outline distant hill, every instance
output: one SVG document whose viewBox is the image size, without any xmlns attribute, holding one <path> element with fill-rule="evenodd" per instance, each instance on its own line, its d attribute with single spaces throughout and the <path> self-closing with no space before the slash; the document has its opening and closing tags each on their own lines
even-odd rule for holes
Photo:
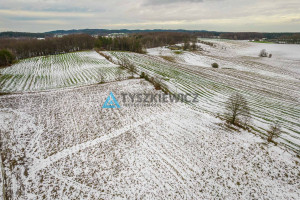
<svg viewBox="0 0 300 200">
<path fill-rule="evenodd" d="M 134 30 L 122 29 L 111 30 L 107 29 L 74 29 L 70 30 L 58 30 L 47 32 L 45 33 L 52 34 L 71 34 L 82 33 L 94 35 L 94 34 L 103 35 L 113 33 L 134 33 L 153 32 L 184 32 L 189 33 L 206 32 L 210 32 L 212 31 L 200 30 L 186 30 L 180 29 L 174 30 L 156 29 L 150 29 L 142 30 L 138 29 Z"/>
<path fill-rule="evenodd" d="M 136 33 L 159 32 L 176 32 L 189 33 L 204 37 L 208 37 L 219 36 L 226 39 L 250 39 L 259 38 L 276 39 L 283 36 L 288 37 L 298 33 L 283 33 L 285 32 L 279 33 L 271 32 L 267 33 L 257 32 L 222 32 L 202 30 L 198 30 L 170 29 L 149 29 L 143 30 L 137 29 L 133 30 L 123 29 L 117 29 L 113 30 L 107 29 L 73 29 L 71 30 L 57 30 L 41 33 L 16 32 L 0 32 L 0 38 L 18 38 L 22 37 L 37 38 L 51 37 L 57 35 L 79 34 L 100 35 L 106 35 L 112 33 Z"/>
<path fill-rule="evenodd" d="M 0 32 L 0 38 L 12 38 L 29 37 L 34 38 L 51 37 L 55 35 L 75 34 L 79 34 L 100 35 L 106 35 L 112 33 L 134 33 L 155 32 L 175 32 L 196 33 L 218 33 L 213 31 L 199 30 L 185 30 L 181 29 L 175 30 L 153 29 L 142 30 L 136 29 L 137 30 L 119 29 L 114 30 L 104 29 L 73 29 L 71 30 L 57 30 L 41 33 L 18 32 L 14 32 L 10 31 L 6 32 Z"/>
<path fill-rule="evenodd" d="M 37 33 L 21 32 L 13 32 L 10 31 L 6 32 L 0 32 L 0 38 L 15 38 L 26 37 L 39 38 L 43 38 L 48 36 L 52 36 L 52 34 L 50 33 Z"/>
</svg>

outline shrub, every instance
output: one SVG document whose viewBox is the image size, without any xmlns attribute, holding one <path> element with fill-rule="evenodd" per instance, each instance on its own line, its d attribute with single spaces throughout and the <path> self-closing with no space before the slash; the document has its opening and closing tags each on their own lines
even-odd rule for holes
<svg viewBox="0 0 300 200">
<path fill-rule="evenodd" d="M 267 140 L 269 142 L 274 142 L 273 139 L 279 137 L 281 133 L 281 127 L 279 123 L 277 122 L 273 123 L 272 125 L 270 125 L 268 133 L 269 134 Z"/>
<path fill-rule="evenodd" d="M 156 90 L 161 90 L 162 88 L 161 89 L 161 84 L 159 82 L 155 81 L 153 82 L 155 83 L 153 83 Z"/>
<path fill-rule="evenodd" d="M 150 82 L 154 84 L 155 80 L 154 82 L 154 77 L 150 77 L 152 78 L 149 78 L 149 82 Z"/>
<path fill-rule="evenodd" d="M 220 66 L 216 63 L 213 63 L 210 65 L 214 68 L 218 68 Z"/>
<path fill-rule="evenodd" d="M 272 56 L 272 54 L 269 54 L 269 58 L 273 57 Z"/>
<path fill-rule="evenodd" d="M 147 78 L 149 82 L 153 84 L 156 90 L 161 90 L 162 89 L 161 82 L 159 79 L 153 77 L 149 78 L 148 78 L 147 74 L 145 78 L 147 81 Z"/>
<path fill-rule="evenodd" d="M 259 54 L 260 57 L 267 57 L 268 55 L 268 54 L 265 49 L 262 49 Z"/>
<path fill-rule="evenodd" d="M 185 40 L 184 44 L 183 45 L 183 50 L 189 50 L 190 48 L 190 44 L 189 40 Z"/>
<path fill-rule="evenodd" d="M 145 73 L 143 71 L 140 75 L 140 78 L 145 78 Z"/>
<path fill-rule="evenodd" d="M 194 52 L 195 51 L 197 50 L 197 46 L 195 42 L 192 42 L 191 48 Z"/>
</svg>

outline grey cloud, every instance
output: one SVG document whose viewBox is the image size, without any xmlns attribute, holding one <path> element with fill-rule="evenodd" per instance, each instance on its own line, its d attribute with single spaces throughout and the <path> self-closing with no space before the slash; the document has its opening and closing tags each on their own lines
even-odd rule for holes
<svg viewBox="0 0 300 200">
<path fill-rule="evenodd" d="M 300 22 L 300 18 L 293 18 L 295 19 L 291 19 L 291 22 L 297 23 Z"/>
<path fill-rule="evenodd" d="M 283 1 L 279 0 L 254 0 L 250 1 L 240 0 L 129 0 L 125 1 L 121 0 L 35 0 L 0 0 L 0 31 L 6 30 L 38 32 L 58 29 L 97 28 L 109 28 L 114 29 L 123 28 L 134 29 L 138 28 L 143 29 L 163 28 L 168 29 L 201 29 L 223 31 L 300 31 L 300 27 L 294 25 L 299 23 L 300 15 L 300 0 L 287 0 Z"/>
<path fill-rule="evenodd" d="M 146 0 L 144 4 L 145 5 L 159 5 L 168 4 L 183 3 L 196 3 L 203 2 L 203 0 Z"/>
</svg>

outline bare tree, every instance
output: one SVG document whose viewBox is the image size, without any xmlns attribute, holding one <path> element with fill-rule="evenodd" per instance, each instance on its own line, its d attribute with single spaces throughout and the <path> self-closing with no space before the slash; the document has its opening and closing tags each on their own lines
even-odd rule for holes
<svg viewBox="0 0 300 200">
<path fill-rule="evenodd" d="M 280 122 L 274 122 L 274 123 L 270 125 L 268 133 L 269 134 L 267 139 L 269 143 L 270 142 L 273 142 L 273 139 L 279 137 L 281 133 L 281 127 L 279 123 Z"/>
<path fill-rule="evenodd" d="M 190 48 L 190 41 L 186 39 L 184 42 L 183 46 L 183 50 L 189 50 Z"/>
<path fill-rule="evenodd" d="M 226 103 L 225 110 L 226 108 L 226 112 L 225 114 L 229 122 L 235 125 L 239 122 L 241 122 L 244 124 L 242 125 L 247 125 L 251 117 L 250 114 L 250 110 L 248 106 L 248 104 L 245 98 L 240 94 L 236 93 L 231 96 Z"/>
<path fill-rule="evenodd" d="M 197 50 L 197 46 L 195 41 L 193 41 L 191 47 L 192 50 L 195 51 Z"/>
</svg>

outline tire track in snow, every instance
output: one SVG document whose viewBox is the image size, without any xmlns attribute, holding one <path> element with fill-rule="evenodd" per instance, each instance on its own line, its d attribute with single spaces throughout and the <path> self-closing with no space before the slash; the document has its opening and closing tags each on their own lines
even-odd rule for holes
<svg viewBox="0 0 300 200">
<path fill-rule="evenodd" d="M 78 152 L 89 147 L 94 146 L 100 143 L 114 138 L 117 137 L 126 132 L 141 125 L 146 124 L 154 120 L 158 120 L 160 118 L 164 118 L 164 117 L 167 113 L 165 114 L 157 114 L 143 120 L 136 122 L 136 123 L 125 126 L 122 128 L 117 130 L 110 134 L 105 135 L 90 141 L 85 142 L 71 147 L 57 153 L 44 159 L 40 159 L 34 162 L 33 163 L 29 168 L 29 176 L 27 177 L 32 177 L 35 173 L 47 167 L 53 163 L 61 159 Z"/>
<path fill-rule="evenodd" d="M 50 174 L 57 179 L 65 183 L 66 185 L 71 186 L 72 186 L 79 191 L 83 191 L 84 193 L 86 192 L 88 194 L 93 194 L 99 198 L 99 196 L 106 196 L 106 198 L 111 199 L 113 196 L 109 194 L 106 193 L 101 195 L 101 192 L 98 190 L 94 188 L 84 184 L 82 184 L 74 180 L 72 179 L 74 178 L 63 176 L 62 174 L 58 173 L 51 172 L 48 174 Z"/>
<path fill-rule="evenodd" d="M 149 154 L 153 154 L 153 153 L 160 159 L 160 163 L 169 171 L 180 184 L 180 186 L 184 191 L 185 195 L 189 196 L 191 198 L 190 194 L 193 194 L 193 191 L 189 188 L 192 188 L 191 184 L 187 181 L 188 176 L 185 170 L 180 167 L 176 162 L 172 156 L 168 155 L 166 155 L 164 151 L 160 152 L 161 150 L 162 149 L 157 150 L 155 144 L 151 144 L 151 142 L 150 142 L 146 144 L 148 149 L 151 153 Z"/>
</svg>

